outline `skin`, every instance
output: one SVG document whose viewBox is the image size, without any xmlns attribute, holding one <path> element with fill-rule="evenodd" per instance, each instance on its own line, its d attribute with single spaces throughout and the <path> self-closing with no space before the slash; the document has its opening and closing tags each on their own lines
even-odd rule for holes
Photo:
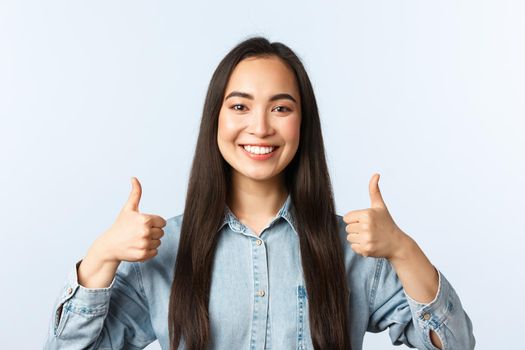
<svg viewBox="0 0 525 350">
<path fill-rule="evenodd" d="M 157 255 L 166 223 L 165 219 L 158 215 L 142 213 L 139 209 L 139 205 L 142 194 L 142 187 L 138 179 L 134 177 L 131 179 L 132 189 L 130 194 L 112 226 L 97 238 L 93 243 L 77 269 L 79 284 L 87 288 L 105 288 L 109 286 L 121 261 L 145 261 Z"/>
<path fill-rule="evenodd" d="M 284 175 L 283 171 L 293 158 L 298 148 L 301 117 L 299 89 L 294 74 L 277 56 L 245 59 L 238 64 L 231 75 L 225 90 L 223 103 L 219 112 L 217 140 L 221 154 L 232 167 L 232 190 L 227 204 L 237 217 L 257 235 L 275 216 L 287 197 L 287 191 L 284 184 Z M 272 158 L 265 160 L 252 160 L 239 145 L 261 143 L 279 146 Z M 272 101 L 271 97 L 278 94 L 287 94 L 294 99 L 280 98 Z M 240 96 L 227 97 L 233 92 L 249 93 L 252 97 Z"/>
</svg>

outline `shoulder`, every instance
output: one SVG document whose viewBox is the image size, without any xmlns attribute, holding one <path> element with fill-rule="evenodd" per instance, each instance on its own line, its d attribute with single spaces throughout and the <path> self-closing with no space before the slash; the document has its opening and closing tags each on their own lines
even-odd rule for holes
<svg viewBox="0 0 525 350">
<path fill-rule="evenodd" d="M 346 232 L 346 228 L 347 224 L 343 219 L 343 215 L 336 214 L 337 227 L 337 231 L 339 239 L 346 257 L 346 255 L 354 256 L 361 256 L 357 254 L 351 249 L 350 244 L 347 238 L 348 233 Z"/>
<path fill-rule="evenodd" d="M 163 229 L 165 233 L 161 239 L 161 245 L 159 248 L 159 254 L 168 252 L 172 253 L 177 250 L 179 244 L 183 214 L 172 216 L 166 219 L 166 225 Z"/>
<path fill-rule="evenodd" d="M 166 225 L 163 229 L 165 235 L 160 239 L 162 239 L 166 237 L 172 239 L 176 238 L 177 239 L 179 238 L 180 234 L 181 224 L 182 226 L 183 213 L 181 213 L 181 214 L 173 216 L 170 217 L 166 219 Z"/>
</svg>

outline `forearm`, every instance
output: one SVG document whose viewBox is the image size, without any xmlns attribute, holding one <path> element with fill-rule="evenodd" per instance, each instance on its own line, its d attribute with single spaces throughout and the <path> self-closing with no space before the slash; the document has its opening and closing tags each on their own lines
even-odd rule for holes
<svg viewBox="0 0 525 350">
<path fill-rule="evenodd" d="M 405 291 L 411 298 L 420 303 L 429 303 L 434 299 L 438 291 L 439 279 L 438 272 L 414 240 L 405 234 L 400 238 L 404 241 L 398 253 L 389 259 L 397 274 L 402 284 Z"/>
<path fill-rule="evenodd" d="M 423 304 L 429 303 L 434 300 L 437 294 L 439 285 L 439 277 L 438 272 L 414 240 L 404 233 L 400 236 L 403 241 L 402 247 L 396 256 L 389 259 L 399 278 L 406 293 L 410 297 L 416 301 Z M 435 332 L 431 330 L 430 337 L 435 347 L 442 348 L 442 344 L 439 337 Z"/>
</svg>

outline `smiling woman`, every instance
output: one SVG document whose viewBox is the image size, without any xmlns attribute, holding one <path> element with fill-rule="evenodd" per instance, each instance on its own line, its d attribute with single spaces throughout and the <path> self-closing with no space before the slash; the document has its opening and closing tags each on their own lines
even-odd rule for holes
<svg viewBox="0 0 525 350">
<path fill-rule="evenodd" d="M 207 91 L 187 192 L 184 213 L 166 219 L 137 212 L 141 191 L 140 183 L 134 178 L 132 193 L 115 224 L 97 239 L 84 258 L 76 263 L 55 305 L 45 349 L 77 348 L 140 349 L 158 339 L 163 349 L 362 349 L 365 331 L 379 332 L 388 328 L 392 343 L 425 349 L 472 349 L 475 343 L 471 323 L 455 291 L 442 273 L 433 267 L 415 243 L 394 224 L 380 194 L 376 176 L 370 181 L 371 209 L 350 212 L 343 216 L 336 214 L 316 100 L 308 75 L 296 54 L 284 44 L 254 37 L 241 42 L 226 55 L 215 70 Z"/>
<path fill-rule="evenodd" d="M 254 213 L 271 217 L 276 213 L 282 200 L 275 202 L 273 207 L 259 206 L 252 200 L 239 203 L 239 192 L 246 192 L 251 185 L 261 187 L 263 182 L 284 183 L 284 170 L 291 161 L 298 150 L 301 121 L 300 94 L 293 71 L 278 56 L 244 58 L 233 70 L 226 87 L 226 95 L 219 113 L 217 141 L 219 149 L 223 157 L 232 168 L 232 184 L 231 191 L 233 203 L 228 203 L 235 213 Z M 285 197 L 286 188 L 281 186 L 279 198 Z M 271 193 L 274 189 L 272 183 L 266 187 L 266 193 Z M 266 202 L 263 193 L 256 195 Z"/>
</svg>

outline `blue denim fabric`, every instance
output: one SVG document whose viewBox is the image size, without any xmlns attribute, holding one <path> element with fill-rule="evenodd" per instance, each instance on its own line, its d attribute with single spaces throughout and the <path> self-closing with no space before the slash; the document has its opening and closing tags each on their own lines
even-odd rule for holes
<svg viewBox="0 0 525 350">
<path fill-rule="evenodd" d="M 302 268 L 299 241 L 290 210 L 291 198 L 289 195 L 279 212 L 258 237 L 226 207 L 214 260 L 209 309 L 211 336 L 210 349 L 313 349 L 308 314 L 309 308 Z M 55 302 L 44 349 L 142 349 L 158 338 L 162 349 L 168 350 L 168 304 L 183 214 L 168 219 L 157 256 L 145 262 L 122 262 L 110 286 L 106 288 L 86 288 L 78 284 L 77 273 L 78 262 L 73 266 L 61 293 Z M 421 304 L 407 296 L 394 270 L 388 260 L 382 258 L 364 257 L 354 253 L 346 239 L 346 222 L 337 214 L 340 242 L 343 248 L 346 271 L 346 282 L 350 290 L 349 307 L 350 326 L 349 331 L 353 350 L 361 350 L 365 332 L 380 332 L 387 329 L 393 345 L 403 344 L 420 349 L 438 349 L 431 344 L 428 330 L 434 330 L 440 337 L 445 349 L 473 349 L 475 343 L 471 321 L 465 312 L 454 289 L 439 270 L 439 288 L 435 299 L 427 304 Z M 183 340 L 178 349 L 185 349 Z"/>
</svg>

